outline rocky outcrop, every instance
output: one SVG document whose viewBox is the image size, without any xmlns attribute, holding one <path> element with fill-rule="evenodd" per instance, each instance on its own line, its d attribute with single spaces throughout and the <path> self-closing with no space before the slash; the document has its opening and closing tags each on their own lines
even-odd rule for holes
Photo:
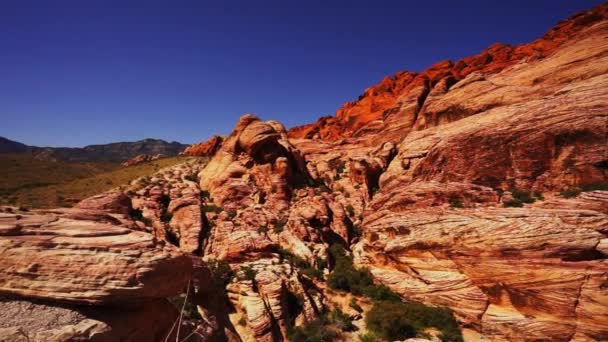
<svg viewBox="0 0 608 342">
<path fill-rule="evenodd" d="M 181 154 L 188 156 L 207 157 L 212 157 L 217 151 L 221 146 L 224 139 L 222 136 L 215 135 L 206 141 L 191 145 L 186 148 Z"/>
<path fill-rule="evenodd" d="M 47 303 L 5 298 L 0 300 L 0 342 L 34 342 L 57 341 L 92 341 L 109 342 L 122 340 L 127 341 L 162 341 L 167 337 L 175 339 L 176 332 L 170 333 L 173 323 L 178 317 L 177 309 L 165 301 L 154 301 L 135 308 L 106 308 L 79 306 L 66 307 Z M 186 334 L 180 333 L 181 338 L 185 338 Z"/>
<path fill-rule="evenodd" d="M 450 210 L 426 209 L 400 211 L 386 208 L 365 215 L 365 235 L 362 243 L 356 246 L 356 254 L 359 264 L 369 266 L 375 277 L 405 297 L 452 308 L 465 326 L 479 330 L 484 337 L 493 340 L 534 339 L 548 338 L 557 341 L 568 341 L 576 335 L 601 341 L 607 337 L 608 331 L 600 326 L 607 321 L 608 292 L 600 285 L 608 280 L 606 255 L 600 246 L 606 238 L 604 228 L 608 222 L 608 215 L 593 211 L 557 209 L 454 209 Z M 594 298 L 581 300 L 587 294 Z"/>
<path fill-rule="evenodd" d="M 355 101 L 345 103 L 337 112 L 335 117 L 323 117 L 313 124 L 293 128 L 289 132 L 290 138 L 315 138 L 331 141 L 335 141 L 348 137 L 365 137 L 369 139 L 374 135 L 376 141 L 384 142 L 388 141 L 397 142 L 412 128 L 428 127 L 452 121 L 476 113 L 453 108 L 439 117 L 431 112 L 427 112 L 422 108 L 425 100 L 438 97 L 456 83 L 474 74 L 489 75 L 506 69 L 516 64 L 538 61 L 550 55 L 566 41 L 571 41 L 572 37 L 578 34 L 608 17 L 608 5 L 602 4 L 592 10 L 579 13 L 555 26 L 542 37 L 530 43 L 518 46 L 495 44 L 479 54 L 464 58 L 456 62 L 444 61 L 437 63 L 421 73 L 409 72 L 400 72 L 384 79 L 378 84 L 369 88 Z"/>
<path fill-rule="evenodd" d="M 159 154 L 152 155 L 146 154 L 140 154 L 122 163 L 121 165 L 126 167 L 131 166 L 137 165 L 159 159 L 163 157 L 163 155 Z"/>
<path fill-rule="evenodd" d="M 176 249 L 158 242 L 149 234 L 118 226 L 90 221 L 80 221 L 63 218 L 52 214 L 40 215 L 23 213 L 19 215 L 1 214 L 0 223 L 2 274 L 0 281 L 0 293 L 17 295 L 29 298 L 36 298 L 82 304 L 112 304 L 147 301 L 168 297 L 180 292 L 185 286 L 191 270 L 189 260 L 179 253 Z"/>
<path fill-rule="evenodd" d="M 105 211 L 109 213 L 114 213 L 126 215 L 130 215 L 132 208 L 130 198 L 120 191 L 113 190 L 90 197 L 79 202 L 75 206 L 75 208 L 84 209 Z"/>
<path fill-rule="evenodd" d="M 191 261 L 174 247 L 157 240 L 150 234 L 132 230 L 121 224 L 128 221 L 91 209 L 66 209 L 60 210 L 0 214 L 0 318 L 0 341 L 64 341 L 81 340 L 104 341 L 129 340 L 161 340 L 177 331 L 171 331 L 178 314 L 178 310 L 167 302 L 166 298 L 182 293 L 191 277 L 192 267 Z"/>
</svg>

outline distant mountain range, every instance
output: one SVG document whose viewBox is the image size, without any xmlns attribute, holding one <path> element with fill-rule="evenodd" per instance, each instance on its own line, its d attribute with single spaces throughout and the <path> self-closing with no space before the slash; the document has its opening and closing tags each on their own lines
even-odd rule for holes
<svg viewBox="0 0 608 342">
<path fill-rule="evenodd" d="M 121 142 L 97 145 L 90 145 L 80 148 L 56 147 L 43 147 L 31 146 L 2 137 L 0 137 L 0 153 L 30 153 L 36 158 L 44 160 L 55 160 L 77 162 L 123 162 L 136 156 L 143 154 L 173 156 L 178 154 L 184 150 L 188 145 L 177 142 L 169 142 L 159 139 L 146 139 L 133 142 Z"/>
</svg>

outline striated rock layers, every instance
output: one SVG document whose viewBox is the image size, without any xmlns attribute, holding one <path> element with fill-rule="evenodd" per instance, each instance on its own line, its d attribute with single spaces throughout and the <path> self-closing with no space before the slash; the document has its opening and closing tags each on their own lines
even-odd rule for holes
<svg viewBox="0 0 608 342">
<path fill-rule="evenodd" d="M 530 43 L 518 46 L 495 44 L 479 54 L 456 61 L 444 61 L 437 63 L 421 73 L 411 72 L 399 72 L 392 77 L 385 78 L 378 84 L 369 88 L 355 101 L 345 103 L 337 112 L 335 117 L 323 117 L 313 124 L 296 127 L 289 130 L 289 138 L 316 138 L 329 141 L 335 141 L 348 137 L 369 137 L 375 135 L 374 141 L 390 141 L 397 142 L 409 131 L 438 125 L 489 109 L 492 105 L 463 110 L 457 106 L 447 107 L 440 111 L 428 107 L 425 101 L 441 97 L 455 84 L 466 78 L 472 80 L 481 75 L 492 74 L 516 65 L 538 61 L 554 53 L 560 46 L 591 26 L 606 19 L 608 12 L 608 6 L 604 4 L 589 11 L 583 12 L 561 22 L 540 38 Z"/>
<path fill-rule="evenodd" d="M 205 157 L 209 157 L 213 156 L 220 147 L 224 139 L 222 136 L 215 135 L 206 141 L 191 145 L 186 148 L 182 153 L 183 155 L 190 156 Z"/>
<path fill-rule="evenodd" d="M 468 341 L 608 341 L 608 5 L 604 4 L 562 22 L 537 41 L 516 47 L 497 44 L 478 55 L 456 62 L 440 62 L 422 73 L 400 73 L 367 90 L 359 100 L 345 105 L 334 118 L 321 118 L 317 123 L 288 131 L 277 121 L 263 121 L 250 113 L 241 117 L 230 136 L 191 146 L 184 154 L 200 156 L 134 181 L 127 186 L 82 201 L 73 209 L 0 215 L 0 293 L 11 296 L 0 301 L 5 313 L 29 310 L 47 314 L 50 324 L 29 327 L 28 335 L 43 340 L 71 330 L 80 339 L 94 339 L 92 334 L 114 331 L 113 339 L 156 340 L 169 329 L 165 324 L 175 313 L 161 308 L 166 298 L 183 291 L 187 279 L 191 279 L 189 302 L 198 340 L 283 341 L 292 327 L 313 320 L 336 305 L 334 293 L 327 291 L 326 277 L 334 265 L 327 249 L 337 243 L 350 250 L 356 266 L 369 268 L 377 281 L 388 286 L 403 298 L 452 309 Z M 107 319 L 80 308 L 82 304 L 92 305 L 104 313 L 126 304 L 130 309 Z M 0 323 L 0 336 L 22 336 L 14 319 Z M 133 322 L 132 335 L 122 335 L 127 322 Z M 154 322 L 153 329 L 141 331 L 142 321 Z M 353 316 L 361 328 L 365 312 Z M 149 316 L 149 310 L 161 310 L 163 314 Z"/>
<path fill-rule="evenodd" d="M 80 209 L 73 209 L 63 213 L 55 212 L 0 214 L 0 297 L 0 309 L 2 320 L 0 327 L 0 340 L 13 341 L 50 341 L 87 340 L 104 341 L 127 340 L 159 340 L 168 335 L 178 311 L 164 299 L 182 292 L 191 276 L 191 261 L 175 248 L 155 239 L 152 235 L 115 224 L 104 223 L 107 219 L 102 212 Z M 88 220 L 69 218 L 87 214 Z"/>
</svg>

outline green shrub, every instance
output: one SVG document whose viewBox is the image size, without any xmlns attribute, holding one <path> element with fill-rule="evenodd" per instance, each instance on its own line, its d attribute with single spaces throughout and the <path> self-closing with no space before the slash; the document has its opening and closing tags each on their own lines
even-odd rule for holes
<svg viewBox="0 0 608 342">
<path fill-rule="evenodd" d="M 200 197 L 204 199 L 207 198 L 207 199 L 210 198 L 210 194 L 208 190 L 202 190 L 200 193 Z"/>
<path fill-rule="evenodd" d="M 277 234 L 281 233 L 284 229 L 285 225 L 286 225 L 287 221 L 286 219 L 279 219 L 273 223 L 273 232 Z"/>
<path fill-rule="evenodd" d="M 519 200 L 514 198 L 513 200 L 507 201 L 503 203 L 504 207 L 523 207 L 523 203 Z"/>
<path fill-rule="evenodd" d="M 445 308 L 431 307 L 425 305 L 421 303 L 413 302 L 379 301 L 374 303 L 373 308 L 366 314 L 366 324 L 369 330 L 375 334 L 385 339 L 394 340 L 398 340 L 416 336 L 420 332 L 427 328 L 432 327 L 436 328 L 441 331 L 441 337 L 442 341 L 451 341 L 458 342 L 462 341 L 462 336 L 457 323 L 450 310 Z"/>
<path fill-rule="evenodd" d="M 168 223 L 170 222 L 172 218 L 172 214 L 166 211 L 164 211 L 161 215 L 161 221 L 164 223 Z"/>
<path fill-rule="evenodd" d="M 198 178 L 197 175 L 193 174 L 188 175 L 184 176 L 184 179 L 187 180 L 194 182 L 198 182 Z"/>
<path fill-rule="evenodd" d="M 354 217 L 355 215 L 354 207 L 350 204 L 348 204 L 345 209 L 346 209 L 347 212 L 350 217 Z"/>
<path fill-rule="evenodd" d="M 227 262 L 219 260 L 210 260 L 207 262 L 207 266 L 210 272 L 212 278 L 215 284 L 222 288 L 224 288 L 232 280 L 234 276 L 234 272 L 232 270 L 230 266 Z"/>
<path fill-rule="evenodd" d="M 349 306 L 355 310 L 356 311 L 360 313 L 364 312 L 363 311 L 362 307 L 358 304 L 357 300 L 353 297 L 349 303 Z"/>
<path fill-rule="evenodd" d="M 450 207 L 455 208 L 464 208 L 464 206 L 462 202 L 458 198 L 454 198 L 450 200 Z"/>
<path fill-rule="evenodd" d="M 383 342 L 383 340 L 376 336 L 374 333 L 370 332 L 365 332 L 367 333 L 358 335 L 359 339 L 360 342 Z"/>
<path fill-rule="evenodd" d="M 323 275 L 322 271 L 314 267 L 306 260 L 278 246 L 277 252 L 279 256 L 280 261 L 286 260 L 291 265 L 299 269 L 301 273 L 311 278 L 321 279 Z"/>
<path fill-rule="evenodd" d="M 248 280 L 254 282 L 257 274 L 257 271 L 250 266 L 241 266 L 240 270 L 241 272 L 241 279 L 244 280 Z"/>
<path fill-rule="evenodd" d="M 187 319 L 196 320 L 201 320 L 202 318 L 198 310 L 196 305 L 186 298 L 186 293 L 180 295 L 168 298 L 169 301 L 180 313 L 183 307 L 183 318 Z M 188 297 L 192 298 L 192 293 L 190 293 Z M 184 304 L 185 301 L 185 306 Z"/>
<path fill-rule="evenodd" d="M 375 304 L 369 312 L 367 312 L 365 320 L 367 329 L 385 340 L 402 340 L 416 336 L 417 331 L 410 319 L 406 310 L 404 310 L 401 302 L 380 302 Z"/>
<path fill-rule="evenodd" d="M 202 206 L 202 212 L 205 213 L 212 212 L 219 213 L 223 211 L 223 209 L 222 208 L 212 204 L 210 205 L 206 205 Z"/>
<path fill-rule="evenodd" d="M 566 189 L 562 189 L 560 192 L 560 195 L 565 198 L 572 198 L 577 196 L 581 193 L 581 189 L 579 188 L 570 188 Z"/>
<path fill-rule="evenodd" d="M 603 182 L 605 183 L 599 183 L 583 185 L 581 188 L 582 191 L 585 192 L 593 191 L 597 190 L 601 190 L 608 191 L 608 182 Z"/>
<path fill-rule="evenodd" d="M 319 320 L 313 320 L 315 321 L 310 321 L 300 326 L 290 329 L 287 334 L 289 339 L 293 342 L 316 342 L 333 341 L 337 336 L 337 334 L 329 329 L 325 326 L 323 321 Z"/>
<path fill-rule="evenodd" d="M 260 234 L 264 234 L 268 231 L 268 227 L 266 226 L 260 226 L 257 230 L 258 233 Z"/>
<path fill-rule="evenodd" d="M 536 200 L 532 197 L 530 192 L 513 188 L 513 189 L 510 190 L 512 194 L 513 198 L 518 200 L 522 203 L 532 203 Z"/>
<path fill-rule="evenodd" d="M 339 329 L 343 331 L 353 331 L 357 328 L 352 324 L 352 319 L 338 308 L 336 308 L 330 312 L 330 322 L 334 325 Z"/>
<path fill-rule="evenodd" d="M 539 191 L 535 191 L 534 194 L 534 196 L 536 199 L 541 201 L 545 199 L 544 198 L 543 194 Z"/>
</svg>

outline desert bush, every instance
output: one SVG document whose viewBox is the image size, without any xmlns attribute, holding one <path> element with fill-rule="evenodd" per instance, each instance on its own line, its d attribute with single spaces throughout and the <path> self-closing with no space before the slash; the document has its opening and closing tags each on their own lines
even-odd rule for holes
<svg viewBox="0 0 608 342">
<path fill-rule="evenodd" d="M 286 225 L 286 220 L 282 219 L 280 219 L 273 223 L 273 232 L 277 234 L 281 233 L 284 229 L 285 223 Z"/>
<path fill-rule="evenodd" d="M 241 280 L 248 280 L 254 282 L 257 274 L 257 271 L 250 266 L 241 266 L 240 270 L 241 272 Z"/>
<path fill-rule="evenodd" d="M 507 201 L 503 203 L 504 207 L 523 207 L 523 203 L 519 200 L 514 198 L 514 199 Z"/>
<path fill-rule="evenodd" d="M 209 205 L 206 205 L 202 206 L 202 212 L 205 213 L 212 212 L 219 213 L 223 211 L 224 210 L 220 207 L 213 204 Z"/>
<path fill-rule="evenodd" d="M 353 331 L 357 328 L 352 324 L 352 319 L 338 308 L 333 309 L 329 314 L 330 322 L 339 329 L 343 331 Z"/>
<path fill-rule="evenodd" d="M 266 226 L 261 226 L 259 227 L 258 227 L 257 231 L 259 234 L 263 234 L 267 232 L 268 231 L 268 227 Z"/>
<path fill-rule="evenodd" d="M 608 191 L 608 182 L 602 182 L 604 183 L 599 183 L 589 184 L 581 186 L 581 191 L 583 192 L 587 192 L 591 191 L 600 190 Z"/>
<path fill-rule="evenodd" d="M 314 342 L 333 341 L 337 336 L 336 332 L 331 330 L 320 320 L 313 320 L 315 321 L 310 321 L 300 326 L 289 329 L 287 334 L 289 339 L 294 342 Z"/>
<path fill-rule="evenodd" d="M 357 300 L 353 297 L 353 299 L 352 297 L 348 305 L 356 311 L 360 313 L 364 312 L 363 311 L 362 307 L 358 304 Z"/>
<path fill-rule="evenodd" d="M 184 176 L 184 179 L 187 180 L 194 182 L 198 182 L 198 178 L 196 174 L 191 174 Z"/>
<path fill-rule="evenodd" d="M 581 193 L 581 189 L 579 188 L 566 188 L 568 189 L 563 189 L 560 191 L 560 195 L 565 198 L 572 198 L 577 196 Z"/>
<path fill-rule="evenodd" d="M 514 188 L 510 190 L 512 194 L 513 198 L 518 200 L 522 203 L 531 203 L 535 202 L 535 197 L 534 199 L 529 191 L 521 190 Z"/>
<path fill-rule="evenodd" d="M 462 336 L 457 323 L 453 316 L 451 311 L 445 308 L 431 307 L 415 302 L 385 301 L 377 301 L 372 308 L 366 315 L 366 324 L 369 330 L 379 337 L 390 340 L 400 340 L 415 336 L 426 328 L 433 327 L 441 331 L 441 341 L 459 342 L 462 341 Z"/>
<path fill-rule="evenodd" d="M 207 262 L 207 266 L 210 272 L 212 278 L 215 284 L 219 285 L 221 287 L 225 287 L 231 281 L 234 276 L 234 272 L 232 270 L 230 266 L 227 262 L 219 260 L 210 260 Z"/>
<path fill-rule="evenodd" d="M 455 208 L 464 208 L 464 206 L 462 202 L 458 198 L 454 198 L 450 200 L 450 207 Z"/>
<path fill-rule="evenodd" d="M 347 212 L 350 217 L 354 217 L 355 215 L 354 207 L 350 204 L 348 204 L 345 209 L 346 209 Z"/>
</svg>

